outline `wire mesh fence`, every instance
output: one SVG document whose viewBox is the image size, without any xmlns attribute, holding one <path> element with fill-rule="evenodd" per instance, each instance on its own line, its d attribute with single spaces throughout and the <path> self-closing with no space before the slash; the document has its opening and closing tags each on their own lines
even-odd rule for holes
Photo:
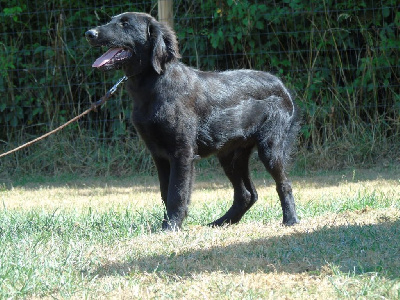
<svg viewBox="0 0 400 300">
<path fill-rule="evenodd" d="M 174 28 L 177 34 L 183 62 L 196 68 L 216 71 L 238 68 L 252 68 L 271 72 L 281 77 L 292 90 L 303 111 L 303 125 L 301 133 L 301 144 L 310 149 L 342 142 L 344 136 L 361 138 L 356 141 L 361 144 L 396 142 L 399 137 L 400 109 L 400 56 L 400 7 L 396 0 L 368 1 L 344 1 L 334 0 L 312 1 L 222 0 L 218 1 L 204 0 L 200 1 L 174 0 Z M 84 37 L 85 31 L 94 26 L 107 22 L 111 16 L 127 11 L 148 12 L 157 18 L 157 1 L 101 1 L 77 0 L 65 1 L 12 0 L 0 2 L 0 131 L 1 148 L 5 150 L 16 144 L 37 136 L 61 124 L 87 108 L 104 94 L 122 74 L 118 72 L 100 73 L 92 70 L 91 65 L 102 50 L 90 48 Z M 129 122 L 132 103 L 122 88 L 99 113 L 93 113 L 70 128 L 71 132 L 90 135 L 101 143 L 132 138 L 136 134 Z"/>
</svg>

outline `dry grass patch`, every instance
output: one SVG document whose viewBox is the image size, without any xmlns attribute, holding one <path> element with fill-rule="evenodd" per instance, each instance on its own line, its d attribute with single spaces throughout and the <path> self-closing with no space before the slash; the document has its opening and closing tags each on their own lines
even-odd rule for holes
<svg viewBox="0 0 400 300">
<path fill-rule="evenodd" d="M 64 209 L 85 210 L 89 207 L 101 211 L 105 211 L 111 208 L 131 207 L 138 208 L 147 208 L 162 204 L 157 179 L 153 177 L 143 177 L 120 179 L 70 179 L 65 182 L 47 183 L 30 183 L 15 187 L 5 188 L 0 194 L 0 199 L 5 207 L 9 209 L 27 209 L 42 208 L 47 210 Z M 380 193 L 398 199 L 400 195 L 400 180 L 397 169 L 391 170 L 350 170 L 335 174 L 330 174 L 305 178 L 293 176 L 293 188 L 297 205 L 312 203 L 316 204 L 325 203 L 344 196 L 349 197 L 356 196 L 360 193 Z M 227 177 L 211 174 L 212 181 L 205 179 L 196 181 L 192 199 L 191 210 L 220 201 L 231 203 L 233 195 L 233 191 Z M 279 202 L 273 181 L 268 175 L 263 174 L 267 177 L 254 179 L 260 201 L 264 205 L 266 200 L 268 205 L 273 206 Z"/>
</svg>

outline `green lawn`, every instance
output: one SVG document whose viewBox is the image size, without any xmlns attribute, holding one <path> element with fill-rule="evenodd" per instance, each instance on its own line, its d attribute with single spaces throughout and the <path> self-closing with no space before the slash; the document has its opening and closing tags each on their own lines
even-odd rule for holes
<svg viewBox="0 0 400 300">
<path fill-rule="evenodd" d="M 165 233 L 160 230 L 163 211 L 156 181 L 152 176 L 122 179 L 70 178 L 27 180 L 0 185 L 0 298 L 80 298 L 201 299 L 320 299 L 327 298 L 400 299 L 400 170 L 393 168 L 382 170 L 353 170 L 292 178 L 301 224 L 288 228 L 281 225 L 281 212 L 273 182 L 266 175 L 256 174 L 256 185 L 260 199 L 238 225 L 221 228 L 210 228 L 204 225 L 220 216 L 229 207 L 233 193 L 226 179 L 218 174 L 199 176 L 195 186 L 189 215 L 181 232 Z"/>
</svg>

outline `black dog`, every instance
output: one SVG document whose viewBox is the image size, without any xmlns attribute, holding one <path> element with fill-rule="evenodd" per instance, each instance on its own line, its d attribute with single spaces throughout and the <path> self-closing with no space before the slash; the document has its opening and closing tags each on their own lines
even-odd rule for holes
<svg viewBox="0 0 400 300">
<path fill-rule="evenodd" d="M 249 208 L 257 201 L 257 193 L 251 180 L 248 166 L 250 153 L 257 147 L 259 157 L 275 181 L 283 212 L 283 222 L 286 226 L 298 223 L 291 186 L 285 174 L 285 165 L 288 160 L 299 129 L 299 119 L 296 107 L 288 91 L 278 78 L 266 72 L 250 70 L 238 70 L 222 72 L 203 72 L 189 67 L 178 61 L 180 57 L 176 36 L 170 28 L 146 14 L 127 12 L 114 17 L 108 24 L 86 31 L 86 38 L 92 46 L 104 46 L 110 49 L 93 63 L 93 67 L 103 70 L 122 69 L 128 78 L 127 89 L 134 102 L 132 118 L 135 127 L 149 149 L 158 171 L 162 199 L 166 208 L 166 213 L 162 228 L 175 230 L 179 228 L 187 214 L 192 189 L 195 160 L 216 153 L 220 162 L 234 189 L 234 200 L 232 206 L 225 215 L 210 224 L 214 226 L 238 222 Z"/>
</svg>

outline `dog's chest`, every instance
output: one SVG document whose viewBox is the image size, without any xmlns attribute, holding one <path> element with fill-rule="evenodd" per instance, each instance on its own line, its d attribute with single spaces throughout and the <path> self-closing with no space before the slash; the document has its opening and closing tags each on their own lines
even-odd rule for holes
<svg viewBox="0 0 400 300">
<path fill-rule="evenodd" d="M 181 111 L 177 106 L 162 104 L 160 105 L 154 105 L 147 107 L 134 108 L 132 115 L 132 121 L 136 129 L 150 150 L 172 149 L 178 144 L 187 143 L 195 137 L 195 123 L 193 122 L 193 118 L 187 117 L 187 112 Z"/>
<path fill-rule="evenodd" d="M 134 109 L 132 115 L 132 121 L 134 125 L 139 132 L 143 136 L 155 136 L 166 133 L 163 131 L 169 131 L 176 126 L 170 120 L 170 119 L 165 116 L 161 116 L 157 110 L 149 109 L 145 109 Z"/>
</svg>

